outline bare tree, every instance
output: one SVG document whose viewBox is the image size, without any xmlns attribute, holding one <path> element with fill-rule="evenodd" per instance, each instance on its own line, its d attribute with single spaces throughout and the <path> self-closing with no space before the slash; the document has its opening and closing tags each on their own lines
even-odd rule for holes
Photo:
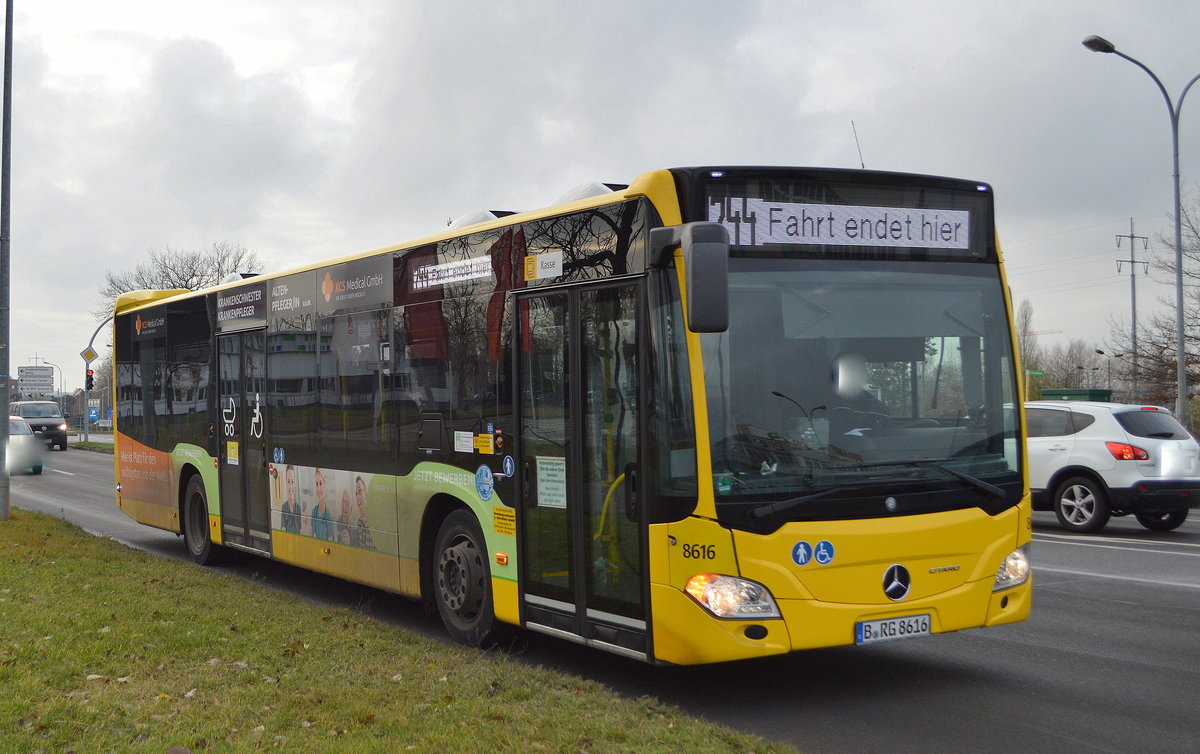
<svg viewBox="0 0 1200 754">
<path fill-rule="evenodd" d="M 1019 356 L 1022 372 L 1019 376 L 1026 391 L 1026 400 L 1039 400 L 1041 388 L 1054 386 L 1045 375 L 1038 376 L 1030 375 L 1029 371 L 1043 371 L 1047 351 L 1039 346 L 1037 335 L 1033 323 L 1033 307 L 1029 299 L 1023 299 L 1018 306 L 1015 317 L 1015 333 L 1018 343 Z"/>
<path fill-rule="evenodd" d="M 1102 357 L 1095 353 L 1095 346 L 1080 339 L 1072 339 L 1065 345 L 1057 343 L 1045 352 L 1043 356 L 1045 377 L 1044 386 L 1060 388 L 1086 388 L 1097 387 L 1101 380 Z"/>
<path fill-rule="evenodd" d="M 1033 329 L 1033 307 L 1028 299 L 1024 299 L 1018 306 L 1015 323 L 1020 360 L 1024 369 L 1034 369 L 1039 356 L 1039 351 L 1036 333 Z"/>
<path fill-rule="evenodd" d="M 255 252 L 235 243 L 219 240 L 200 250 L 186 250 L 168 247 L 161 252 L 151 249 L 148 260 L 138 264 L 131 269 L 117 272 L 107 270 L 100 288 L 101 308 L 94 312 L 98 320 L 110 316 L 116 297 L 123 293 L 138 290 L 184 289 L 195 290 L 215 285 L 231 273 L 238 272 L 256 273 L 262 270 L 263 264 Z"/>
</svg>

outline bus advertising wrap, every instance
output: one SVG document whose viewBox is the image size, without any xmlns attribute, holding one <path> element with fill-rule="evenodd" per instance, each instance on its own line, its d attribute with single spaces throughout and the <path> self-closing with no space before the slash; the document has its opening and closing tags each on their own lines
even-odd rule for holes
<svg viewBox="0 0 1200 754">
<path fill-rule="evenodd" d="M 222 332 L 233 331 L 265 326 L 267 315 L 267 303 L 266 288 L 264 284 L 259 283 L 239 288 L 221 291 L 216 296 L 218 330 Z"/>
</svg>

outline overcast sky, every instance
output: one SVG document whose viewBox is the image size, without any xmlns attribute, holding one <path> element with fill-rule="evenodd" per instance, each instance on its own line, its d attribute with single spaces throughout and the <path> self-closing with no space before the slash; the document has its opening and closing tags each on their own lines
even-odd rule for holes
<svg viewBox="0 0 1200 754">
<path fill-rule="evenodd" d="M 68 391 L 82 384 L 82 350 L 95 329 L 102 275 L 143 262 L 151 249 L 198 249 L 217 240 L 243 244 L 275 269 L 400 242 L 442 228 L 448 219 L 474 209 L 535 209 L 584 181 L 627 182 L 648 169 L 699 164 L 860 165 L 850 122 L 855 123 L 866 168 L 946 175 L 989 182 L 996 190 L 999 231 L 1015 299 L 1032 302 L 1043 342 L 1076 337 L 1103 344 L 1112 320 L 1128 323 L 1130 307 L 1127 240 L 1118 250 L 1114 236 L 1134 230 L 1152 241 L 1137 257 L 1168 253 L 1158 237 L 1172 232 L 1171 148 L 1168 109 L 1150 77 L 1125 60 L 1086 51 L 1080 40 L 1098 33 L 1157 72 L 1174 98 L 1200 67 L 1200 3 L 1183 0 L 1009 0 L 984 4 L 954 0 L 753 2 L 613 1 L 587 6 L 564 2 L 236 1 L 16 0 L 13 76 L 12 371 L 41 357 L 63 368 Z M 1180 171 L 1194 199 L 1200 164 L 1199 100 L 1183 110 Z M 1142 277 L 1139 269 L 1138 318 L 1157 310 L 1173 290 Z M 98 351 L 111 341 L 102 330 Z"/>
</svg>

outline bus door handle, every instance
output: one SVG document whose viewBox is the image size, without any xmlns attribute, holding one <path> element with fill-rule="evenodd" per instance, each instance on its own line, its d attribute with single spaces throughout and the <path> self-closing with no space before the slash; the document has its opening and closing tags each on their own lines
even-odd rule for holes
<svg viewBox="0 0 1200 754">
<path fill-rule="evenodd" d="M 522 476 L 521 480 L 522 498 L 523 502 L 527 504 L 530 496 L 530 465 L 527 461 L 522 464 Z"/>
<path fill-rule="evenodd" d="M 624 472 L 625 478 L 625 517 L 630 521 L 636 522 L 640 520 L 640 494 L 638 473 L 636 465 L 631 463 L 627 465 Z"/>
</svg>

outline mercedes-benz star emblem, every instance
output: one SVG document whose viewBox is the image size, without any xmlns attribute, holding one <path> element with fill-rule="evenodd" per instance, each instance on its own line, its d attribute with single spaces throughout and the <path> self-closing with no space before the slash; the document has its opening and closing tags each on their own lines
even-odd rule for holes
<svg viewBox="0 0 1200 754">
<path fill-rule="evenodd" d="M 885 572 L 883 580 L 883 590 L 887 597 L 893 601 L 903 600 L 909 592 L 911 587 L 911 578 L 909 572 L 904 566 L 897 564 L 889 567 Z"/>
</svg>

